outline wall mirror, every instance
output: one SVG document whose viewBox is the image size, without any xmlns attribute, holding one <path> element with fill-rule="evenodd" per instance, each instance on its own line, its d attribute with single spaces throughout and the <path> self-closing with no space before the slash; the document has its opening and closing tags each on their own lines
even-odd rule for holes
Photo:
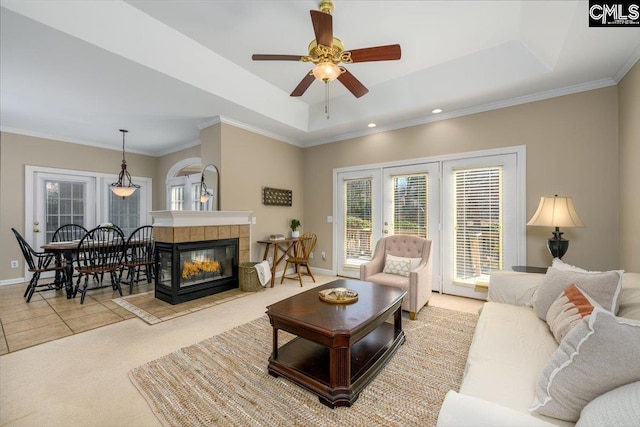
<svg viewBox="0 0 640 427">
<path fill-rule="evenodd" d="M 204 168 L 202 173 L 200 193 L 201 210 L 210 210 L 215 211 L 220 209 L 220 181 L 219 172 L 216 166 L 211 163 Z"/>
</svg>

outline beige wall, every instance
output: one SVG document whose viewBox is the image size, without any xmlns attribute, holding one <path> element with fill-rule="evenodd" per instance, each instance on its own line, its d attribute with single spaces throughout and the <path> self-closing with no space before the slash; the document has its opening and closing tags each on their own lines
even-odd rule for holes
<svg viewBox="0 0 640 427">
<path fill-rule="evenodd" d="M 257 223 L 251 227 L 252 246 L 251 251 L 253 261 L 261 260 L 264 247 L 254 242 L 275 233 L 289 235 L 289 222 L 291 218 L 299 218 L 302 223 L 301 231 L 314 230 L 306 226 L 303 216 L 304 201 L 303 180 L 303 149 L 229 125 L 222 124 L 221 162 L 224 166 L 220 173 L 221 177 L 221 197 L 224 210 L 243 210 L 252 211 Z M 275 206 L 266 206 L 262 204 L 262 187 L 266 187 L 293 190 L 293 203 L 291 207 Z"/>
<path fill-rule="evenodd" d="M 620 242 L 620 267 L 628 271 L 640 272 L 640 62 L 637 62 L 618 85 L 619 95 L 619 132 L 620 204 L 620 224 L 619 228 Z"/>
<path fill-rule="evenodd" d="M 307 229 L 317 230 L 319 236 L 317 252 L 327 252 L 327 261 L 314 260 L 313 266 L 332 269 L 332 229 L 325 219 L 332 211 L 332 172 L 334 168 L 377 163 L 519 145 L 526 145 L 527 165 L 526 217 L 530 218 L 534 212 L 541 196 L 565 195 L 574 197 L 575 206 L 588 228 L 565 230 L 565 237 L 571 241 L 571 245 L 563 260 L 594 269 L 618 268 L 618 157 L 617 86 L 527 104 L 373 135 L 304 149 L 304 193 L 314 195 L 305 199 L 304 213 Z M 549 265 L 551 259 L 545 246 L 552 230 L 530 227 L 527 231 L 527 263 L 538 266 Z"/>
<path fill-rule="evenodd" d="M 122 157 L 122 152 L 51 140 L 2 132 L 0 136 L 0 280 L 5 280 L 23 277 L 23 257 L 11 229 L 12 227 L 25 234 L 25 200 L 24 193 L 25 177 L 25 165 L 39 166 L 75 170 L 87 170 L 103 173 L 119 174 Z M 153 199 L 157 200 L 157 158 L 127 153 L 126 157 L 128 169 L 134 176 L 152 177 L 154 186 Z M 10 269 L 10 260 L 20 260 L 21 269 Z"/>
</svg>

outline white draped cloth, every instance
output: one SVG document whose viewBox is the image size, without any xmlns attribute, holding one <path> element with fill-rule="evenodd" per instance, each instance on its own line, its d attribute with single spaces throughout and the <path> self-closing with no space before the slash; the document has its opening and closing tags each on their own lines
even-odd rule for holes
<svg viewBox="0 0 640 427">
<path fill-rule="evenodd" d="M 270 281 L 272 276 L 270 264 L 266 260 L 259 263 L 254 266 L 257 272 L 258 277 L 260 282 L 263 287 L 266 287 Z"/>
</svg>

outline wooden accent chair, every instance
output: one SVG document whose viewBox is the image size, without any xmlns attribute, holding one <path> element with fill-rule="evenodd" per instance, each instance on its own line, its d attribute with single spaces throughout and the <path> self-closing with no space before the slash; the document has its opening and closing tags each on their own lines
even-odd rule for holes
<svg viewBox="0 0 640 427">
<path fill-rule="evenodd" d="M 30 302 L 34 292 L 41 292 L 49 290 L 55 290 L 63 288 L 66 280 L 65 271 L 65 267 L 54 253 L 38 252 L 34 250 L 16 229 L 11 228 L 17 240 L 24 257 L 29 270 L 33 274 L 23 296 L 27 298 L 26 302 Z M 45 272 L 52 272 L 57 273 L 53 282 L 39 283 L 40 275 Z"/>
<path fill-rule="evenodd" d="M 400 288 L 408 292 L 402 303 L 402 309 L 409 312 L 410 319 L 415 320 L 420 309 L 428 303 L 432 292 L 432 270 L 431 255 L 432 241 L 421 237 L 406 235 L 393 235 L 379 239 L 372 260 L 360 266 L 360 279 L 378 284 Z"/>
<path fill-rule="evenodd" d="M 295 256 L 287 258 L 281 281 L 281 285 L 285 279 L 299 280 L 300 286 L 303 286 L 301 268 L 305 266 L 308 275 L 309 275 L 315 283 L 315 279 L 311 271 L 309 264 L 309 258 L 317 243 L 317 234 L 309 232 L 302 235 L 296 242 L 294 252 Z M 291 276 L 286 276 L 286 272 L 290 264 L 295 267 L 295 275 Z"/>
</svg>

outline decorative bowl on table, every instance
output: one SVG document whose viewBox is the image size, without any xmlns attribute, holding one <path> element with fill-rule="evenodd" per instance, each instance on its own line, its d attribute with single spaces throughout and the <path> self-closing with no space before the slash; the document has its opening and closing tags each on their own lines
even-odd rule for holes
<svg viewBox="0 0 640 427">
<path fill-rule="evenodd" d="M 340 304 L 347 304 L 352 303 L 358 300 L 358 293 L 353 290 L 345 288 L 332 288 L 319 291 L 319 296 L 321 300 L 329 303 Z"/>
</svg>

